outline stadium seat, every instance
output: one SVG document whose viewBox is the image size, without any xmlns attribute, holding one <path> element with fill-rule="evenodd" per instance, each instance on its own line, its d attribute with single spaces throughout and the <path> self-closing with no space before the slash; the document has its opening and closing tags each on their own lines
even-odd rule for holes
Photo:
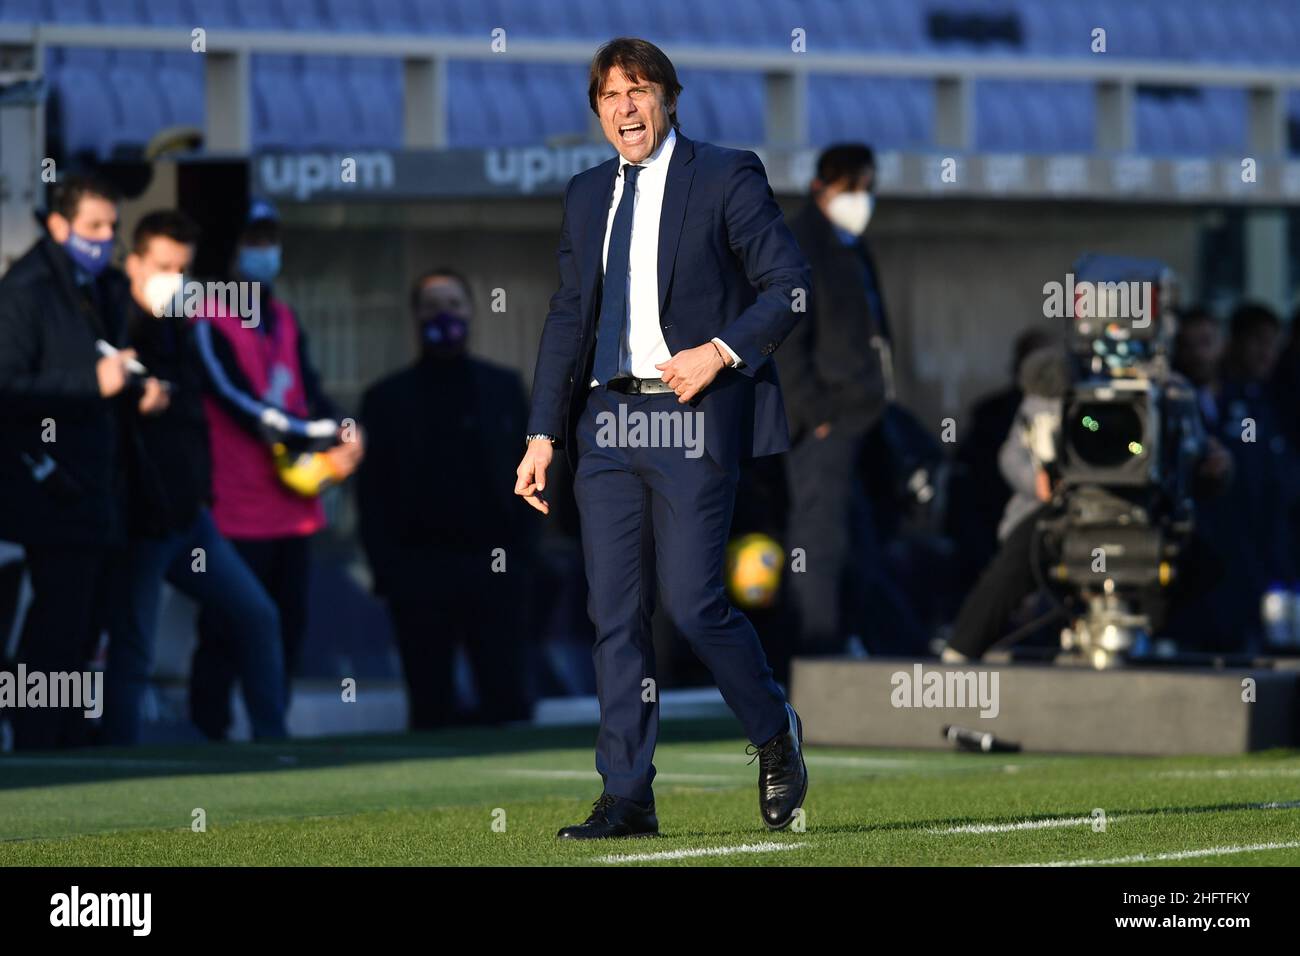
<svg viewBox="0 0 1300 956">
<path fill-rule="evenodd" d="M 287 23 L 281 12 L 281 4 L 267 2 L 267 0 L 233 0 L 239 26 L 248 29 L 264 29 L 277 30 L 286 29 Z"/>
<path fill-rule="evenodd" d="M 347 68 L 347 59 L 342 57 L 313 56 L 300 58 L 299 65 L 302 87 L 311 117 L 310 145 L 328 148 L 361 143 L 356 137 L 363 125 L 344 79 L 344 73 Z"/>
<path fill-rule="evenodd" d="M 253 127 L 251 136 L 255 148 L 289 148 L 309 145 L 309 117 L 300 80 L 290 55 L 253 55 L 251 66 Z"/>
<path fill-rule="evenodd" d="M 169 125 L 191 125 L 203 128 L 205 113 L 205 93 L 203 63 L 201 59 L 189 53 L 159 53 L 157 57 L 157 74 L 161 93 L 166 104 Z"/>
<path fill-rule="evenodd" d="M 399 148 L 402 143 L 402 110 L 403 90 L 400 64 L 391 58 L 352 57 L 347 61 L 343 79 L 355 111 L 357 126 L 354 141 L 357 145 L 378 148 Z"/>
<path fill-rule="evenodd" d="M 128 50 L 116 51 L 107 75 L 108 84 L 118 104 L 119 125 L 115 128 L 109 145 L 110 151 L 123 147 L 143 149 L 155 133 L 171 124 L 170 114 L 157 79 L 158 61 L 153 52 Z"/>
<path fill-rule="evenodd" d="M 233 0 L 170 0 L 170 2 L 150 2 L 140 5 L 145 23 L 157 26 L 168 26 L 181 25 L 189 27 L 200 26 L 206 28 L 235 28 L 241 25 Z"/>
<path fill-rule="evenodd" d="M 37 23 L 44 19 L 44 7 L 41 0 L 6 0 L 0 3 L 0 22 L 9 23 Z"/>
<path fill-rule="evenodd" d="M 47 53 L 47 70 L 50 88 L 57 107 L 58 132 L 69 155 L 86 152 L 103 157 L 118 124 L 117 105 L 111 91 L 103 80 L 103 73 L 109 63 L 107 51 L 50 49 Z"/>
<path fill-rule="evenodd" d="M 369 5 L 371 11 L 370 15 L 378 32 L 385 33 L 410 34 L 419 31 L 419 22 L 411 5 L 400 0 L 370 0 Z"/>
<path fill-rule="evenodd" d="M 98 13 L 98 5 L 89 0 L 59 0 L 59 2 L 47 3 L 44 7 L 42 18 L 49 22 L 80 24 L 91 24 L 101 22 Z"/>
</svg>

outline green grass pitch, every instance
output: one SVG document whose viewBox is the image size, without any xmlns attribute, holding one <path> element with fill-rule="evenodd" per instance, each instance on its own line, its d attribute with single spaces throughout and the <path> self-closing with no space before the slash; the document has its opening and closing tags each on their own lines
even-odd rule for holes
<svg viewBox="0 0 1300 956">
<path fill-rule="evenodd" d="M 1002 865 L 1007 864 L 1300 865 L 1300 751 L 1219 758 L 1129 758 L 807 748 L 810 782 L 803 831 L 768 832 L 758 817 L 756 776 L 734 722 L 665 722 L 656 761 L 660 838 L 560 844 L 553 836 L 558 827 L 584 819 L 601 786 L 593 767 L 594 728 L 521 728 L 223 745 L 0 755 L 0 865 L 745 865 Z M 206 815 L 206 832 L 191 829 L 196 808 Z"/>
</svg>

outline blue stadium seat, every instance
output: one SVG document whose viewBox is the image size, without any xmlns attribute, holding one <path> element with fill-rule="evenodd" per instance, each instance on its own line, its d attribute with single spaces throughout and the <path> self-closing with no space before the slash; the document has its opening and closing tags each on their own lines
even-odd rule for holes
<svg viewBox="0 0 1300 956">
<path fill-rule="evenodd" d="M 183 124 L 203 127 L 205 114 L 205 90 L 202 58 L 190 53 L 161 53 L 157 55 L 156 66 L 158 82 L 167 110 L 169 123 L 173 125 Z"/>
<path fill-rule="evenodd" d="M 135 0 L 97 0 L 94 20 L 111 25 L 135 25 L 142 22 L 142 14 L 141 5 Z"/>
<path fill-rule="evenodd" d="M 403 0 L 370 0 L 371 14 L 378 32 L 409 34 L 419 31 L 419 22 L 411 5 Z"/>
<path fill-rule="evenodd" d="M 587 72 L 582 66 L 554 65 L 528 66 L 524 88 L 531 104 L 531 111 L 540 117 L 545 137 L 585 137 L 591 115 L 586 96 Z"/>
<path fill-rule="evenodd" d="M 113 53 L 113 61 L 107 73 L 107 80 L 118 105 L 119 122 L 111 141 L 110 148 L 127 147 L 144 147 L 155 133 L 171 124 L 169 112 L 157 79 L 158 64 L 156 54 L 145 51 L 121 50 Z"/>
<path fill-rule="evenodd" d="M 481 108 L 478 102 L 478 79 L 481 69 L 477 62 L 452 61 L 448 66 L 447 73 L 449 91 L 448 104 L 448 138 L 451 146 L 462 147 L 487 145 L 492 135 L 492 124 L 489 117 L 489 108 Z"/>
<path fill-rule="evenodd" d="M 362 124 L 344 77 L 348 62 L 345 57 L 311 56 L 301 58 L 299 67 L 304 97 L 310 111 L 311 123 L 310 144 L 324 149 L 355 144 L 360 145 L 357 136 Z"/>
<path fill-rule="evenodd" d="M 89 24 L 101 22 L 98 13 L 98 5 L 90 0 L 58 0 L 54 2 L 45 4 L 42 18 L 49 22 L 84 24 Z"/>
<path fill-rule="evenodd" d="M 44 6 L 40 0 L 1 0 L 0 5 L 0 22 L 13 23 L 36 23 L 44 19 Z"/>
<path fill-rule="evenodd" d="M 544 134 L 538 116 L 527 107 L 526 80 L 519 63 L 497 61 L 452 63 L 449 70 L 449 83 L 451 90 L 451 111 L 449 124 L 454 145 L 475 146 L 522 145 L 539 142 Z"/>
<path fill-rule="evenodd" d="M 69 50 L 52 49 L 47 51 L 46 66 L 51 92 L 58 105 L 59 129 L 50 131 L 62 136 L 65 150 L 70 154 L 89 152 L 97 156 L 104 156 L 118 123 L 117 105 L 111 91 L 102 78 L 110 60 L 106 51 L 73 49 Z"/>
<path fill-rule="evenodd" d="M 308 145 L 309 131 L 309 116 L 294 56 L 278 55 L 254 55 L 251 62 L 253 127 L 251 137 L 255 148 L 289 148 Z"/>
<path fill-rule="evenodd" d="M 322 29 L 331 32 L 356 33 L 379 33 L 380 25 L 374 0 L 320 0 L 322 15 Z M 397 7 L 391 1 L 386 7 Z"/>
<path fill-rule="evenodd" d="M 287 28 L 287 23 L 280 0 L 233 0 L 236 15 L 240 27 L 250 29 L 262 29 L 281 30 Z"/>
<path fill-rule="evenodd" d="M 362 57 L 348 58 L 343 78 L 356 114 L 356 135 L 348 139 L 357 145 L 378 148 L 399 148 L 402 143 L 402 100 L 403 96 L 401 64 L 393 59 Z"/>
<path fill-rule="evenodd" d="M 202 27 L 206 29 L 221 28 L 238 28 L 241 24 L 233 0 L 168 0 L 164 2 L 153 1 L 142 4 L 143 22 L 151 25 L 162 26 L 173 26 Z"/>
</svg>

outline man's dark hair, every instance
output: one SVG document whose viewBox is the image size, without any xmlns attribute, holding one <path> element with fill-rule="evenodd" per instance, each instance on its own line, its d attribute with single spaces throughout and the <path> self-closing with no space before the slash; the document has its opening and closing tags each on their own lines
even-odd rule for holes
<svg viewBox="0 0 1300 956">
<path fill-rule="evenodd" d="M 841 143 L 830 146 L 821 153 L 816 163 L 816 178 L 824 185 L 830 185 L 848 179 L 855 179 L 865 171 L 875 167 L 874 154 L 870 147 L 862 143 Z"/>
<path fill-rule="evenodd" d="M 1055 344 L 1055 336 L 1046 329 L 1038 327 L 1031 327 L 1023 330 L 1018 334 L 1013 344 L 1012 369 L 1012 377 L 1018 381 L 1022 371 L 1023 364 L 1029 355 L 1041 349 Z"/>
<path fill-rule="evenodd" d="M 679 81 L 673 64 L 663 51 L 649 41 L 627 37 L 621 37 L 609 41 L 598 49 L 591 63 L 589 73 L 589 103 L 594 114 L 600 116 L 597 100 L 608 72 L 613 67 L 618 67 L 629 79 L 639 82 L 655 82 L 661 86 L 666 101 L 672 104 L 668 116 L 673 129 L 680 129 L 676 109 L 677 100 L 683 88 Z"/>
<path fill-rule="evenodd" d="M 69 221 L 75 219 L 82 197 L 93 196 L 115 204 L 120 203 L 121 195 L 119 189 L 110 181 L 96 173 L 79 173 L 63 176 L 58 180 L 52 191 L 48 212 L 59 214 Z"/>
<path fill-rule="evenodd" d="M 1267 305 L 1257 302 L 1245 302 L 1236 308 L 1230 318 L 1230 336 L 1233 341 L 1239 341 L 1263 330 L 1280 330 L 1281 322 L 1276 312 Z"/>
<path fill-rule="evenodd" d="M 422 273 L 413 283 L 410 293 L 410 308 L 413 313 L 419 306 L 422 292 L 426 284 L 433 279 L 445 278 L 458 282 L 464 291 L 467 299 L 473 303 L 473 292 L 467 279 L 460 271 L 447 267 L 438 267 Z"/>
<path fill-rule="evenodd" d="M 137 224 L 134 230 L 132 240 L 132 251 L 138 255 L 144 255 L 147 251 L 150 241 L 156 237 L 165 237 L 183 245 L 196 246 L 200 235 L 199 227 L 189 216 L 178 210 L 158 210 L 145 215 Z"/>
</svg>

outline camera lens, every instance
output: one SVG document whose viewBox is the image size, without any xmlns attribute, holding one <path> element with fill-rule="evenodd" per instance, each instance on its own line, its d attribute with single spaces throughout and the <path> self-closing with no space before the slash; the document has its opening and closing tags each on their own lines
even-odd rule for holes
<svg viewBox="0 0 1300 956">
<path fill-rule="evenodd" d="M 1075 457 L 1092 467 L 1111 467 L 1120 465 L 1143 453 L 1143 421 L 1134 405 L 1088 402 L 1073 406 L 1068 428 L 1069 443 Z"/>
</svg>

